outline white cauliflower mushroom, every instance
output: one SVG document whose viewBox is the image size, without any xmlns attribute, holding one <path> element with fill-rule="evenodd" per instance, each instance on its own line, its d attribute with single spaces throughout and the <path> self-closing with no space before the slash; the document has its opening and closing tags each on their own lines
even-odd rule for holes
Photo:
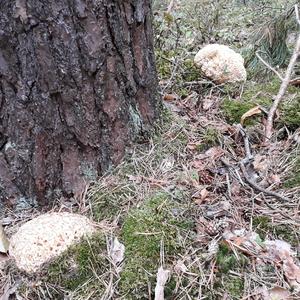
<svg viewBox="0 0 300 300">
<path fill-rule="evenodd" d="M 247 75 L 246 70 L 244 66 L 244 60 L 242 56 L 231 49 L 228 46 L 216 44 L 210 44 L 201 49 L 196 55 L 194 59 L 195 64 L 201 71 L 204 75 L 210 79 L 218 84 L 226 83 L 230 82 L 230 83 L 246 81 Z"/>
<path fill-rule="evenodd" d="M 22 225 L 17 232 L 11 239 L 9 249 L 9 253 L 15 260 L 18 268 L 28 273 L 34 273 L 40 270 L 45 264 L 50 262 L 65 251 L 72 245 L 80 240 L 84 236 L 88 236 L 95 232 L 95 228 L 92 222 L 87 218 L 81 215 L 71 213 L 64 212 L 60 213 L 49 213 L 41 215 Z"/>
</svg>

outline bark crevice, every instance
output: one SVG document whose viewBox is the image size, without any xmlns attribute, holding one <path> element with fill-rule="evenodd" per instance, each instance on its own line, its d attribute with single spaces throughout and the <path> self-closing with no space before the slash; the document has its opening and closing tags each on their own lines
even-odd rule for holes
<svg viewBox="0 0 300 300">
<path fill-rule="evenodd" d="M 36 0 L 3 0 L 0 15 L 0 186 L 0 200 L 9 202 L 14 206 L 20 198 L 45 204 L 62 196 L 75 196 L 80 194 L 89 180 L 95 179 L 111 166 L 120 162 L 131 142 L 151 126 L 158 116 L 159 105 L 151 27 L 151 0 L 126 0 L 122 1 L 94 0 L 83 1 L 61 0 L 56 1 Z"/>
</svg>

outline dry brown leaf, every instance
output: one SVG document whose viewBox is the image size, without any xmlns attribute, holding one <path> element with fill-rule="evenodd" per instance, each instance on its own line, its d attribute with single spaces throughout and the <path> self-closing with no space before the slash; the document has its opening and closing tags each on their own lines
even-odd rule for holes
<svg viewBox="0 0 300 300">
<path fill-rule="evenodd" d="M 206 169 L 207 165 L 207 164 L 204 160 L 200 159 L 198 160 L 196 160 L 192 162 L 191 166 L 196 169 L 198 170 L 196 171 L 202 171 Z"/>
<path fill-rule="evenodd" d="M 283 288 L 279 287 L 275 287 L 270 290 L 268 290 L 268 294 L 265 295 L 264 300 L 289 300 L 290 298 L 290 292 L 287 290 Z"/>
<path fill-rule="evenodd" d="M 269 260 L 281 262 L 286 260 L 294 254 L 291 249 L 291 245 L 288 243 L 284 241 L 280 240 L 276 240 L 270 241 L 271 240 L 266 240 L 265 243 L 267 251 L 268 258 Z"/>
<path fill-rule="evenodd" d="M 184 260 L 178 260 L 175 266 L 174 267 L 174 271 L 178 274 L 186 273 L 188 269 L 185 265 L 183 261 Z"/>
<path fill-rule="evenodd" d="M 111 246 L 111 248 L 110 255 L 112 259 L 115 264 L 118 264 L 124 260 L 125 248 L 125 246 L 121 243 L 119 242 L 118 238 L 114 238 L 113 242 Z"/>
<path fill-rule="evenodd" d="M 238 237 L 236 238 L 235 238 L 233 242 L 234 242 L 235 245 L 240 246 L 246 241 L 246 238 L 244 237 Z"/>
<path fill-rule="evenodd" d="M 233 196 L 239 196 L 241 192 L 241 187 L 240 183 L 236 180 L 234 180 L 231 184 L 231 192 Z"/>
<path fill-rule="evenodd" d="M 291 286 L 295 288 L 299 291 L 300 289 L 300 267 L 294 263 L 293 258 L 291 257 L 287 257 L 289 258 L 284 261 L 283 262 L 283 270 L 286 277 Z"/>
<path fill-rule="evenodd" d="M 205 216 L 208 218 L 212 219 L 218 217 L 226 216 L 229 215 L 229 212 L 231 208 L 231 203 L 228 201 L 220 201 L 219 203 L 212 205 L 209 206 L 205 213 Z"/>
<path fill-rule="evenodd" d="M 220 147 L 216 146 L 218 147 L 213 147 L 209 149 L 204 153 L 201 153 L 195 156 L 195 160 L 210 160 L 206 162 L 212 163 L 213 162 L 224 154 L 224 150 Z M 206 164 L 207 166 L 207 163 Z"/>
<path fill-rule="evenodd" d="M 208 221 L 203 217 L 199 217 L 199 218 L 196 225 L 196 229 L 197 233 L 201 235 L 202 234 L 205 232 L 205 229 L 208 223 Z"/>
<path fill-rule="evenodd" d="M 164 270 L 162 266 L 158 269 L 157 276 L 157 281 L 155 289 L 155 300 L 164 300 L 164 289 L 167 282 L 169 278 L 170 272 L 169 270 Z"/>
<path fill-rule="evenodd" d="M 281 183 L 281 179 L 279 175 L 278 174 L 274 174 L 269 177 L 269 181 L 271 184 L 280 185 Z"/>
<path fill-rule="evenodd" d="M 134 182 L 138 184 L 142 183 L 143 179 L 142 176 L 128 175 L 127 176 L 128 180 Z"/>
<path fill-rule="evenodd" d="M 203 115 L 202 116 L 198 116 L 197 119 L 199 121 L 199 125 L 202 127 L 211 127 L 218 131 L 218 132 L 223 133 L 230 132 L 228 133 L 234 134 L 235 130 L 234 126 L 230 125 L 225 122 L 221 120 L 212 120 L 211 117 L 210 117 Z"/>
<path fill-rule="evenodd" d="M 259 172 L 262 172 L 267 170 L 268 168 L 268 161 L 266 157 L 266 156 L 261 155 L 257 154 L 254 158 L 253 165 L 254 169 Z"/>
<path fill-rule="evenodd" d="M 243 126 L 245 119 L 250 117 L 261 113 L 262 111 L 260 107 L 258 106 L 257 106 L 253 108 L 248 111 L 242 115 L 241 119 L 241 123 Z"/>
<path fill-rule="evenodd" d="M 206 189 L 200 189 L 202 190 L 198 191 L 193 195 L 192 196 L 193 199 L 196 204 L 201 205 L 205 203 L 207 203 L 205 204 L 212 203 L 215 199 L 216 201 L 216 195 L 212 194 Z"/>
<path fill-rule="evenodd" d="M 178 113 L 182 111 L 182 109 L 178 106 L 180 105 L 175 105 L 172 103 L 167 101 L 163 101 L 163 103 L 167 109 L 173 112 L 174 112 Z"/>
<path fill-rule="evenodd" d="M 207 189 L 203 189 L 202 191 L 201 189 L 200 195 L 202 200 L 205 200 L 209 194 L 209 191 Z"/>
<path fill-rule="evenodd" d="M 164 101 L 171 101 L 169 102 L 176 101 L 179 97 L 175 94 L 165 94 L 163 98 Z"/>
<path fill-rule="evenodd" d="M 290 285 L 300 291 L 300 268 L 295 262 L 293 257 L 296 254 L 292 250 L 290 244 L 284 241 L 278 240 L 273 241 L 265 241 L 267 251 L 268 259 L 272 261 L 276 264 L 282 263 L 283 272 L 288 281 Z"/>
<path fill-rule="evenodd" d="M 237 247 L 238 250 L 246 253 L 247 254 L 251 254 L 263 259 L 268 262 L 278 267 L 282 267 L 283 272 L 287 280 L 292 287 L 299 291 L 300 291 L 300 267 L 295 261 L 294 257 L 296 253 L 292 251 L 292 248 L 290 244 L 284 241 L 280 240 L 267 240 L 262 243 L 259 235 L 254 232 L 247 232 L 246 229 L 239 229 L 241 230 L 228 231 L 224 231 L 223 236 L 224 240 L 233 246 Z M 279 294 L 279 290 L 274 289 L 273 291 L 274 295 Z M 278 299 L 276 298 L 265 298 L 266 299 Z M 280 299 L 289 299 L 287 298 L 277 298 Z M 284 291 L 280 291 L 282 296 L 283 292 Z"/>
<path fill-rule="evenodd" d="M 201 101 L 203 102 L 202 106 L 204 111 L 207 111 L 216 103 L 216 99 L 211 96 L 207 97 L 206 97 Z"/>
<path fill-rule="evenodd" d="M 252 231 L 248 231 L 244 228 L 242 229 L 238 229 L 231 231 L 226 231 L 222 234 L 226 242 L 233 245 L 233 246 L 238 247 L 238 250 L 241 251 L 246 254 L 251 254 L 253 255 L 261 252 L 263 249 L 261 245 L 261 241 L 259 235 L 256 233 Z"/>
<path fill-rule="evenodd" d="M 213 160 L 215 160 L 220 157 L 223 156 L 224 152 L 224 150 L 220 147 L 213 147 L 209 149 L 205 152 L 205 155 Z"/>
</svg>

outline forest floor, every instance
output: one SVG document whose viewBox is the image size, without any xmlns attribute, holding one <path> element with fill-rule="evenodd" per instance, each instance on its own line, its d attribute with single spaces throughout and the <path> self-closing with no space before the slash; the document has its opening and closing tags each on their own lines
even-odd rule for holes
<svg viewBox="0 0 300 300">
<path fill-rule="evenodd" d="M 169 272 L 169 279 L 163 286 L 166 299 L 300 299 L 300 249 L 299 244 L 300 152 L 300 99 L 298 87 L 289 87 L 274 125 L 273 142 L 265 146 L 264 137 L 265 114 L 249 115 L 244 122 L 243 115 L 253 108 L 259 105 L 267 110 L 280 87 L 280 81 L 269 73 L 263 80 L 254 74 L 243 86 L 217 85 L 201 77 L 191 62 L 200 44 L 199 35 L 189 29 L 193 24 L 181 21 L 188 18 L 196 9 L 178 8 L 178 15 L 156 12 L 156 35 L 157 63 L 164 107 L 156 132 L 150 140 L 131 149 L 123 163 L 91 185 L 81 199 L 57 203 L 53 209 L 78 212 L 92 218 L 102 230 L 94 238 L 82 241 L 49 266 L 46 273 L 29 278 L 20 273 L 11 265 L 0 270 L 0 286 L 8 290 L 19 299 L 154 299 L 158 271 L 160 267 Z M 223 31 L 212 28 L 202 35 L 202 44 L 215 41 L 228 44 L 241 51 L 248 40 L 240 41 L 254 23 L 255 15 L 250 14 L 252 7 L 234 10 L 222 7 L 220 12 L 228 19 L 235 13 L 240 19 L 232 18 L 226 28 L 220 20 Z M 40 212 L 30 210 L 17 214 L 8 211 L 5 219 L 8 223 L 16 226 Z M 124 261 L 117 263 L 110 256 L 112 246 L 118 248 L 122 259 L 123 252 L 119 242 L 125 247 Z M 214 36 L 212 40 L 204 40 L 210 32 L 218 32 L 221 37 Z M 236 33 L 230 28 L 238 28 L 239 21 L 243 25 Z"/>
</svg>

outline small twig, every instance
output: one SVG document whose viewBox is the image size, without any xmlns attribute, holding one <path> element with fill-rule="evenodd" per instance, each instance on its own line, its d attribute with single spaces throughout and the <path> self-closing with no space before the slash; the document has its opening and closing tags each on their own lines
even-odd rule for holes
<svg viewBox="0 0 300 300">
<path fill-rule="evenodd" d="M 239 124 L 238 127 L 239 131 L 242 136 L 244 140 L 244 144 L 246 156 L 246 158 L 241 161 L 240 161 L 239 165 L 246 182 L 252 187 L 256 190 L 261 192 L 267 195 L 275 197 L 281 201 L 286 202 L 290 201 L 288 200 L 290 199 L 286 198 L 275 192 L 267 190 L 263 188 L 251 179 L 248 174 L 246 169 L 245 164 L 248 164 L 253 158 L 252 151 L 251 153 L 251 148 L 248 136 L 245 130 L 241 124 Z"/>
<path fill-rule="evenodd" d="M 293 217 L 290 216 L 286 214 L 279 209 L 270 204 L 265 198 L 264 196 L 264 202 L 268 208 L 272 209 L 272 210 L 276 211 L 282 216 L 287 219 L 294 220 Z M 296 223 L 295 225 L 297 225 Z"/>
<path fill-rule="evenodd" d="M 212 82 L 208 80 L 204 80 L 200 81 L 196 81 L 186 82 L 179 83 L 179 85 L 184 87 L 189 86 L 194 86 L 203 85 L 212 84 Z"/>
<path fill-rule="evenodd" d="M 229 174 L 226 174 L 226 179 L 228 192 L 229 198 L 232 198 L 231 187 L 230 181 Z"/>
<path fill-rule="evenodd" d="M 263 188 L 253 181 L 249 176 L 246 170 L 245 164 L 242 160 L 239 164 L 241 170 L 247 184 L 248 184 L 253 188 L 256 190 L 269 196 L 275 197 L 276 198 L 283 202 L 288 202 L 291 200 L 275 192 L 267 190 Z M 231 168 L 235 168 L 229 164 L 225 159 L 221 158 L 221 161 L 226 167 Z M 269 207 L 273 209 L 275 208 L 271 207 Z"/>
<path fill-rule="evenodd" d="M 284 79 L 279 72 L 264 60 L 258 53 L 257 51 L 256 54 L 256 55 L 262 63 L 277 75 L 282 82 Z"/>
<path fill-rule="evenodd" d="M 300 35 L 299 33 L 296 43 L 294 51 L 289 63 L 285 76 L 280 87 L 280 89 L 277 95 L 269 112 L 265 130 L 265 135 L 266 141 L 269 141 L 272 135 L 273 124 L 273 120 L 277 109 L 279 104 L 283 98 L 289 85 L 291 76 L 298 57 L 300 52 Z M 300 25 L 300 23 L 298 5 L 295 5 L 296 18 L 299 25 Z"/>
<path fill-rule="evenodd" d="M 225 241 L 232 247 L 229 247 L 233 250 L 234 247 L 241 251 L 242 252 L 248 255 L 253 257 L 257 256 L 257 253 L 253 253 L 248 250 L 248 249 L 237 244 L 232 241 L 228 240 Z"/>
<path fill-rule="evenodd" d="M 245 152 L 246 156 L 244 159 L 239 162 L 239 165 L 246 182 L 247 183 L 253 188 L 256 190 L 265 194 L 276 198 L 283 202 L 288 202 L 291 200 L 275 192 L 271 191 L 268 190 L 262 187 L 251 179 L 247 172 L 246 167 L 245 165 L 250 163 L 252 161 L 253 157 L 251 150 L 251 148 L 248 136 L 245 130 L 241 124 L 238 124 L 237 128 L 238 128 L 239 132 L 242 136 L 244 141 Z M 225 160 L 221 158 L 221 160 L 227 167 L 231 167 L 230 166 Z"/>
<path fill-rule="evenodd" d="M 239 131 L 243 138 L 244 142 L 245 153 L 246 155 L 245 159 L 242 161 L 245 163 L 249 163 L 253 158 L 253 156 L 251 152 L 251 148 L 248 136 L 245 130 L 241 124 L 238 124 L 237 127 Z"/>
<path fill-rule="evenodd" d="M 239 164 L 243 175 L 245 179 L 246 182 L 253 188 L 258 191 L 270 196 L 274 197 L 283 202 L 288 202 L 291 200 L 277 193 L 263 188 L 252 180 L 249 176 L 246 170 L 246 168 L 243 162 L 241 161 Z"/>
</svg>

